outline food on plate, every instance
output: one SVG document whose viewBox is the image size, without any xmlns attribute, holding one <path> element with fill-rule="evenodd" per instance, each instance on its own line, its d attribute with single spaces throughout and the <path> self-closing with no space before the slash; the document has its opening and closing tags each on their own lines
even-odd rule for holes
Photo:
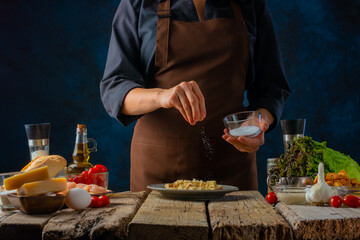
<svg viewBox="0 0 360 240">
<path fill-rule="evenodd" d="M 275 193 L 273 192 L 269 192 L 271 193 L 268 193 L 266 197 L 267 201 L 271 204 L 276 204 L 278 200 L 278 199 Z"/>
<path fill-rule="evenodd" d="M 215 190 L 222 189 L 222 186 L 220 186 L 216 185 L 216 181 L 205 181 L 193 179 L 194 180 L 178 180 L 173 183 L 171 183 L 165 184 L 165 188 L 169 189 L 186 190 Z"/>
<path fill-rule="evenodd" d="M 45 166 L 40 168 L 28 171 L 28 172 L 21 173 L 5 179 L 4 182 L 4 186 L 6 190 L 13 190 L 18 188 L 22 186 L 23 184 L 36 181 L 45 180 L 49 179 L 49 175 L 48 166 Z"/>
<path fill-rule="evenodd" d="M 312 204 L 318 205 L 321 204 L 328 203 L 332 197 L 336 195 L 336 194 L 333 188 L 328 185 L 325 181 L 324 174 L 324 164 L 320 163 L 318 167 L 318 182 L 309 189 L 306 193 L 306 201 Z"/>
<path fill-rule="evenodd" d="M 291 145 L 288 151 L 275 160 L 276 166 L 269 170 L 269 174 L 274 174 L 280 177 L 296 177 L 311 176 L 318 171 L 318 164 L 323 162 L 325 173 L 331 173 L 340 172 L 341 170 L 345 170 L 350 178 L 351 180 L 355 178 L 360 181 L 360 167 L 356 161 L 355 161 L 349 156 L 343 154 L 330 148 L 326 147 L 326 142 L 319 143 L 315 141 L 310 137 L 305 136 L 292 141 Z"/>
<path fill-rule="evenodd" d="M 342 200 L 340 196 L 333 196 L 330 201 L 331 206 L 333 206 L 335 208 L 339 208 L 342 204 L 343 201 Z"/>
<path fill-rule="evenodd" d="M 93 184 L 88 185 L 84 184 L 81 183 L 77 184 L 73 182 L 67 182 L 67 190 L 59 193 L 59 194 L 66 195 L 68 190 L 75 188 L 85 189 L 83 190 L 85 190 L 91 194 L 102 194 L 107 193 L 110 191 L 103 187 Z"/>
<path fill-rule="evenodd" d="M 350 179 L 346 171 L 344 170 L 339 171 L 341 172 L 335 173 L 327 173 L 325 177 L 325 179 L 326 183 L 330 186 L 343 186 L 356 187 L 360 186 L 360 184 L 358 180 L 356 178 Z M 316 183 L 317 181 L 317 177 L 316 175 L 314 182 Z"/>
<path fill-rule="evenodd" d="M 72 188 L 67 192 L 66 197 L 65 203 L 69 208 L 76 209 L 82 209 L 86 208 L 90 205 L 91 201 L 91 197 L 90 193 L 83 189 L 79 188 Z"/>
<path fill-rule="evenodd" d="M 31 182 L 23 184 L 20 188 L 17 189 L 17 192 L 18 196 L 22 196 L 26 197 L 30 196 L 34 196 L 47 193 L 50 192 L 56 192 L 63 191 L 67 189 L 67 183 L 66 178 L 54 178 L 54 179 L 38 181 Z"/>
<path fill-rule="evenodd" d="M 48 166 L 49 174 L 50 178 L 55 176 L 62 170 L 66 167 L 67 163 L 67 161 L 62 157 L 58 155 L 50 155 L 48 156 L 41 156 L 34 159 L 24 167 L 21 171 L 22 172 L 26 172 L 35 169 L 45 166 Z"/>
</svg>

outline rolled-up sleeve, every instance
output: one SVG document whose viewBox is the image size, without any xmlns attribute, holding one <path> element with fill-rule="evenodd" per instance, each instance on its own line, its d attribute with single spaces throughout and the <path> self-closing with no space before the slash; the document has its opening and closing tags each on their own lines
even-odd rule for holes
<svg viewBox="0 0 360 240">
<path fill-rule="evenodd" d="M 247 96 L 249 103 L 248 110 L 254 110 L 260 108 L 264 108 L 271 112 L 275 121 L 270 127 L 268 131 L 270 131 L 278 125 L 286 99 L 290 96 L 291 92 L 285 73 L 278 44 L 269 10 L 265 0 L 255 1 L 256 27 L 256 40 L 254 48 L 254 80 L 248 88 Z"/>
<path fill-rule="evenodd" d="M 141 116 L 129 116 L 121 113 L 124 100 L 129 91 L 135 88 L 143 88 L 145 84 L 143 74 L 141 73 L 140 58 L 140 41 L 137 32 L 138 14 L 134 8 L 128 0 L 122 0 L 118 8 L 113 21 L 111 37 L 109 47 L 107 60 L 103 78 L 100 83 L 100 93 L 103 104 L 106 110 L 110 116 L 116 119 L 125 126 L 138 119 Z"/>
</svg>

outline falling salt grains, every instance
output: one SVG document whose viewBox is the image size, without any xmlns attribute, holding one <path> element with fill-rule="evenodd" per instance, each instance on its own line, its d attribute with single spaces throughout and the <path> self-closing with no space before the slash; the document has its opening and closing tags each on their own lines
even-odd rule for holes
<svg viewBox="0 0 360 240">
<path fill-rule="evenodd" d="M 203 145 L 205 150 L 205 154 L 208 159 L 211 160 L 214 156 L 214 150 L 212 144 L 211 145 L 210 140 L 206 135 L 204 126 L 200 126 L 200 132 Z"/>
<path fill-rule="evenodd" d="M 205 132 L 205 129 L 203 125 L 201 125 L 200 128 L 200 133 L 204 149 L 204 151 L 205 155 L 208 160 L 212 160 L 214 157 L 214 149 L 211 143 L 210 144 L 210 140 L 207 136 Z M 213 177 L 209 166 L 208 168 L 207 177 L 208 179 L 212 179 Z"/>
</svg>

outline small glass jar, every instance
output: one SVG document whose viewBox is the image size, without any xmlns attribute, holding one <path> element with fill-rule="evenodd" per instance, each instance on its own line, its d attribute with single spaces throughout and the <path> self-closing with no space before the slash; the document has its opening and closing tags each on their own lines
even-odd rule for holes
<svg viewBox="0 0 360 240">
<path fill-rule="evenodd" d="M 267 161 L 267 178 L 268 178 L 270 174 L 269 171 L 270 169 L 276 166 L 275 162 L 276 158 L 268 158 Z M 268 185 L 268 193 L 272 192 L 270 188 L 269 187 Z"/>
</svg>

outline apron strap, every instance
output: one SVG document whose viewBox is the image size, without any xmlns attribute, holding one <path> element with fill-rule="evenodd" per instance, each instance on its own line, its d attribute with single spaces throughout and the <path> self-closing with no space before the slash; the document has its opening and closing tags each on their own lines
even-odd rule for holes
<svg viewBox="0 0 360 240">
<path fill-rule="evenodd" d="M 235 20 L 239 23 L 241 23 L 245 24 L 245 20 L 244 22 L 242 11 L 240 5 L 233 0 L 230 0 L 233 11 Z"/>
<path fill-rule="evenodd" d="M 171 15 L 170 6 L 170 0 L 160 0 L 158 4 L 157 21 L 156 45 L 155 56 L 155 66 L 160 67 L 166 67 L 168 59 L 168 47 L 169 37 L 170 19 Z"/>
</svg>

